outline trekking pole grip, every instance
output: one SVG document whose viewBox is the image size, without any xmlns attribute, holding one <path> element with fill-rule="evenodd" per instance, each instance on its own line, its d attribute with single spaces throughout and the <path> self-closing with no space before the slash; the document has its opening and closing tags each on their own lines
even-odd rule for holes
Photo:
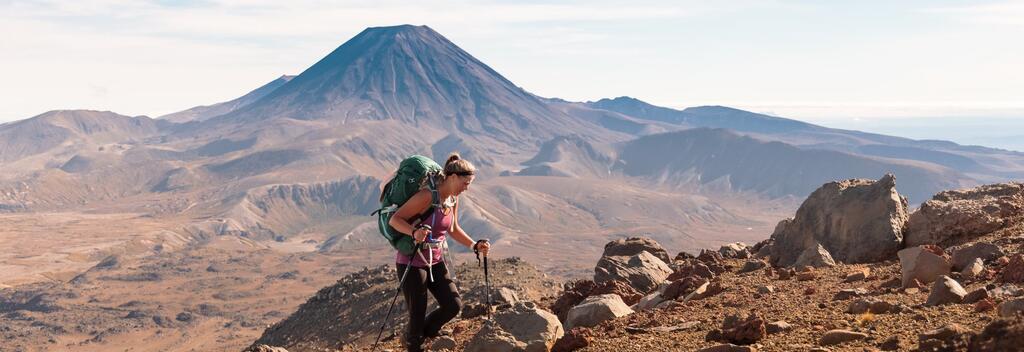
<svg viewBox="0 0 1024 352">
<path fill-rule="evenodd" d="M 416 230 L 417 231 L 418 231 L 422 229 L 426 229 L 428 232 L 428 236 L 429 236 L 432 229 L 431 225 L 425 224 L 420 224 L 414 228 L 411 235 L 415 241 L 413 242 L 422 243 L 422 241 L 417 241 L 415 237 Z"/>
<path fill-rule="evenodd" d="M 473 244 L 472 248 L 475 254 L 478 261 L 478 266 L 480 266 L 481 262 L 479 247 L 480 243 L 489 243 L 489 239 L 480 239 Z M 486 254 L 484 257 L 485 261 L 486 259 Z"/>
</svg>

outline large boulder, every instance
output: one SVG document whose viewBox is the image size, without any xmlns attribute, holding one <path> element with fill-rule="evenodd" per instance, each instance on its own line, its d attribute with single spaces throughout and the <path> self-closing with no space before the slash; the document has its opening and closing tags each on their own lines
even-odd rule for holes
<svg viewBox="0 0 1024 352">
<path fill-rule="evenodd" d="M 546 352 L 550 350 L 556 341 L 564 335 L 563 327 L 555 315 L 538 308 L 533 302 L 519 302 L 510 309 L 495 314 L 493 320 L 486 323 L 474 337 L 467 343 L 465 351 L 533 351 Z"/>
<path fill-rule="evenodd" d="M 904 249 L 898 252 L 901 269 L 902 283 L 903 287 L 908 287 L 915 279 L 922 283 L 927 283 L 935 281 L 941 276 L 950 274 L 951 265 L 949 257 L 945 255 L 941 248 L 931 245 L 927 246 L 919 246 Z"/>
<path fill-rule="evenodd" d="M 665 262 L 648 252 L 644 251 L 629 257 L 623 256 L 604 256 L 599 260 L 595 269 L 594 282 L 599 283 L 616 280 L 625 282 L 640 292 L 645 293 L 649 292 L 665 281 L 672 271 Z"/>
<path fill-rule="evenodd" d="M 659 243 L 652 239 L 644 237 L 632 237 L 609 242 L 605 245 L 602 257 L 611 256 L 623 256 L 628 257 L 633 256 L 645 251 L 653 255 L 661 260 L 665 263 L 672 263 L 671 258 L 668 253 Z"/>
<path fill-rule="evenodd" d="M 605 294 L 588 297 L 580 304 L 572 308 L 568 313 L 566 321 L 566 327 L 570 329 L 576 327 L 593 327 L 605 321 L 627 315 L 632 314 L 633 310 L 623 302 L 621 298 L 617 295 L 611 294 Z"/>
<path fill-rule="evenodd" d="M 812 193 L 800 207 L 792 220 L 786 219 L 779 223 L 771 237 L 769 252 L 773 266 L 792 267 L 811 248 L 810 254 L 820 253 L 816 247 L 820 245 L 836 262 L 851 263 L 861 263 L 876 262 L 891 259 L 901 247 L 904 227 L 908 217 L 906 198 L 899 195 L 895 188 L 895 177 L 888 174 L 877 181 L 856 179 L 827 183 Z"/>
<path fill-rule="evenodd" d="M 981 186 L 973 189 L 946 191 L 937 194 L 930 200 L 926 201 L 909 218 L 905 242 L 908 247 L 925 244 L 933 244 L 947 246 L 966 241 L 994 231 L 1004 226 L 1008 218 L 1021 214 L 1024 207 L 1024 183 L 1005 183 Z"/>
</svg>

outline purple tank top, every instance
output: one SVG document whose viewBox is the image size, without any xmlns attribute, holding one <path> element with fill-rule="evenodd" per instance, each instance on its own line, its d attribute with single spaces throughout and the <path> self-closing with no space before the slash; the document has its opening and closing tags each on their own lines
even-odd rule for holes
<svg viewBox="0 0 1024 352">
<path fill-rule="evenodd" d="M 431 226 L 431 234 L 435 240 L 441 241 L 434 244 L 432 248 L 428 249 L 426 242 L 420 252 L 421 255 L 414 254 L 412 262 L 412 266 L 417 267 L 426 267 L 428 263 L 424 259 L 428 260 L 435 264 L 443 261 L 442 256 L 442 252 L 440 247 L 446 239 L 446 235 L 453 222 L 454 216 L 453 208 L 449 208 L 446 215 L 444 207 L 439 207 L 434 210 L 433 214 L 426 218 L 423 223 Z M 396 252 L 396 264 L 409 265 L 410 260 L 409 256 L 404 255 L 400 252 Z"/>
</svg>

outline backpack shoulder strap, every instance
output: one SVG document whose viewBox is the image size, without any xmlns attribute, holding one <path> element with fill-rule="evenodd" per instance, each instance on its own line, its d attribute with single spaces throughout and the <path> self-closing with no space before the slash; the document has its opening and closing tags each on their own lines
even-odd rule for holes
<svg viewBox="0 0 1024 352">
<path fill-rule="evenodd" d="M 431 174 L 427 176 L 427 187 L 431 194 L 431 202 L 424 213 L 420 214 L 417 218 L 418 219 L 417 224 L 421 223 L 431 216 L 435 210 L 441 207 L 441 202 L 439 192 L 436 183 L 435 178 L 438 174 Z"/>
</svg>

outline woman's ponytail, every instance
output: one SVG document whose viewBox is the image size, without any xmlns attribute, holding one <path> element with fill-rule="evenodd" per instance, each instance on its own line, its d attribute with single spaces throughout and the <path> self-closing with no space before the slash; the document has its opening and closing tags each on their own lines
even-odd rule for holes
<svg viewBox="0 0 1024 352">
<path fill-rule="evenodd" d="M 460 153 L 454 152 L 449 155 L 443 167 L 443 175 L 448 176 L 454 175 L 465 176 L 474 175 L 476 171 L 475 166 L 467 160 L 461 158 Z"/>
</svg>

